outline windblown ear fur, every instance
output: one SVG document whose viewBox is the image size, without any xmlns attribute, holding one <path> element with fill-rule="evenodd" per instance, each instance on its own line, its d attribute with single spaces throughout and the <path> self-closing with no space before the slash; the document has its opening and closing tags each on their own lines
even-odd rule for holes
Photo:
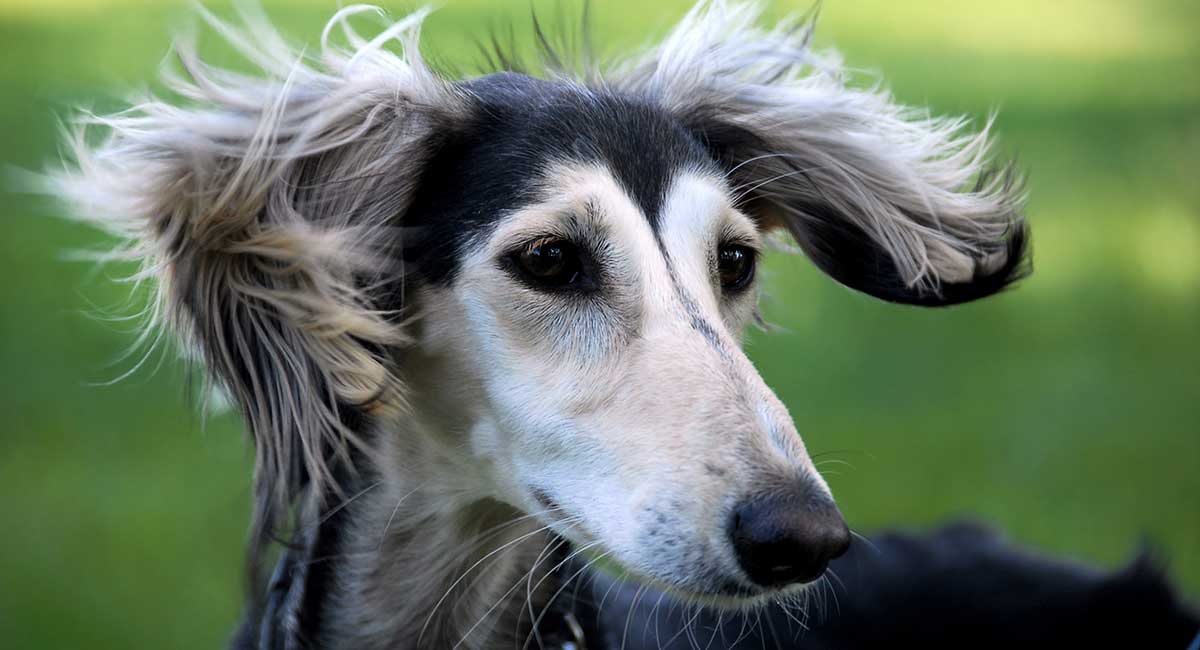
<svg viewBox="0 0 1200 650">
<path fill-rule="evenodd" d="M 1021 185 L 1011 170 L 988 171 L 988 133 L 966 134 L 964 119 L 940 119 L 897 105 L 879 88 L 859 89 L 849 86 L 837 57 L 817 54 L 808 47 L 813 21 L 801 17 L 766 31 L 755 26 L 762 12 L 756 3 L 702 1 L 658 47 L 611 76 L 611 84 L 620 89 L 650 98 L 674 114 L 702 138 L 724 165 L 745 206 L 767 224 L 786 228 L 817 266 L 843 284 L 891 302 L 944 306 L 993 294 L 1024 275 L 1028 233 L 1021 215 Z"/>
<path fill-rule="evenodd" d="M 352 50 L 327 45 L 328 27 L 319 61 L 295 54 L 258 14 L 246 13 L 247 30 L 236 30 L 208 15 L 208 22 L 261 71 L 253 78 L 202 64 L 188 41 L 176 45 L 181 72 L 164 75 L 169 88 L 187 100 L 184 108 L 152 98 L 112 117 L 86 116 L 72 135 L 74 164 L 50 177 L 52 191 L 74 203 L 76 214 L 127 240 L 114 257 L 141 261 L 139 277 L 157 280 L 156 322 L 175 328 L 198 352 L 214 381 L 237 401 L 256 442 L 257 544 L 263 545 L 276 525 L 285 522 L 303 489 L 320 496 L 333 484 L 331 467 L 350 456 L 358 435 L 348 423 L 360 415 L 401 406 L 400 381 L 389 361 L 388 348 L 406 342 L 397 317 L 377 307 L 376 296 L 398 277 L 392 261 L 400 230 L 398 222 L 439 130 L 462 109 L 462 96 L 423 65 L 415 46 L 422 13 L 401 20 L 368 43 L 345 24 L 347 16 L 362 10 L 354 6 L 337 13 L 329 27 L 342 26 Z M 84 130 L 98 125 L 107 131 L 101 143 L 89 144 Z M 401 39 L 403 56 L 381 49 L 386 40 Z"/>
</svg>

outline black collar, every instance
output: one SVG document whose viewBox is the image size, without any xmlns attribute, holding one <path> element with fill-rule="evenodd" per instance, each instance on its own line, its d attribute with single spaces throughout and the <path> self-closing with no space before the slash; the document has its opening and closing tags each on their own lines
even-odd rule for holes
<svg viewBox="0 0 1200 650">
<path fill-rule="evenodd" d="M 242 637 L 253 641 L 252 647 L 258 650 L 298 650 L 311 647 L 304 630 L 303 621 L 310 574 L 313 562 L 316 535 L 307 535 L 296 547 L 285 550 L 276 565 L 268 585 L 263 606 L 253 633 L 249 635 L 243 633 Z"/>
</svg>

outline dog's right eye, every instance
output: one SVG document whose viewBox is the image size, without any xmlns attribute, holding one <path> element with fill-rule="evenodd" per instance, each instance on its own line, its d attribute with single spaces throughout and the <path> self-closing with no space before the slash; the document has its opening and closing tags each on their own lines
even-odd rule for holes
<svg viewBox="0 0 1200 650">
<path fill-rule="evenodd" d="M 578 248 L 567 240 L 544 238 L 528 244 L 512 255 L 512 260 L 527 281 L 544 288 L 562 288 L 579 283 L 582 278 L 582 264 Z"/>
</svg>

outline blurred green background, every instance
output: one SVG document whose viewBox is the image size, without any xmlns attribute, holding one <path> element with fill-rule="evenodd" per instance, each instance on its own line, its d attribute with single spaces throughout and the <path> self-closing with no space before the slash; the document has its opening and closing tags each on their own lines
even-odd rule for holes
<svg viewBox="0 0 1200 650">
<path fill-rule="evenodd" d="M 980 117 L 998 107 L 1001 151 L 1018 156 L 1029 175 L 1037 273 L 1018 290 L 980 304 L 935 312 L 878 304 L 825 281 L 802 258 L 772 258 L 766 314 L 785 331 L 751 338 L 750 353 L 792 411 L 811 451 L 820 455 L 846 516 L 859 531 L 886 525 L 923 526 L 965 513 L 994 522 L 1019 541 L 1109 567 L 1119 565 L 1145 537 L 1166 550 L 1174 574 L 1193 597 L 1200 586 L 1200 2 L 1109 0 L 933 1 L 825 0 L 817 43 L 838 45 L 851 66 L 880 72 L 902 101 Z M 0 202 L 0 573 L 0 637 L 12 648 L 210 648 L 222 644 L 238 614 L 241 550 L 248 511 L 250 456 L 232 415 L 201 419 L 189 403 L 179 364 L 155 359 L 124 381 L 103 387 L 133 365 L 119 357 L 132 341 L 132 322 L 98 322 L 90 313 L 135 311 L 126 287 L 110 281 L 124 271 L 65 261 L 63 252 L 103 242 L 95 232 L 52 216 L 58 208 L 43 198 L 7 193 Z M 56 122 L 80 102 L 112 110 L 126 92 L 146 86 L 166 52 L 170 30 L 188 21 L 183 5 L 122 0 L 0 0 L 0 143 L 5 164 L 34 170 L 57 158 Z M 447 0 L 426 24 L 426 51 L 458 63 L 476 60 L 470 38 L 510 18 L 524 34 L 529 1 Z M 594 0 L 596 38 L 615 53 L 663 32 L 686 8 L 688 1 Z M 334 0 L 267 3 L 267 10 L 291 36 L 313 45 Z M 779 0 L 775 14 L 806 9 L 809 0 Z M 552 14 L 557 2 L 533 0 Z"/>
</svg>

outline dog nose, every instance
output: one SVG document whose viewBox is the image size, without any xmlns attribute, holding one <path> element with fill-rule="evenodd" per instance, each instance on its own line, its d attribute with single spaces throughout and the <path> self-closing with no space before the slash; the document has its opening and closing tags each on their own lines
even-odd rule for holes
<svg viewBox="0 0 1200 650">
<path fill-rule="evenodd" d="M 849 529 L 837 507 L 825 495 L 815 496 L 811 488 L 805 488 L 797 494 L 775 493 L 748 499 L 734 509 L 729 528 L 730 536 L 739 564 L 754 583 L 764 587 L 778 587 L 815 580 L 824 572 L 829 562 L 845 553 L 850 543 Z"/>
</svg>

